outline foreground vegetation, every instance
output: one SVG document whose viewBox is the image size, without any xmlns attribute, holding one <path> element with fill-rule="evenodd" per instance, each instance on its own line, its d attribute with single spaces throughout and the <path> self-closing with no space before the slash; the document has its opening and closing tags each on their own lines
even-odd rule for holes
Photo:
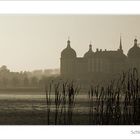
<svg viewBox="0 0 140 140">
<path fill-rule="evenodd" d="M 95 86 L 91 85 L 87 95 L 88 95 L 88 99 L 87 103 L 89 104 L 88 110 L 88 114 L 84 114 L 85 111 L 83 109 L 83 113 L 79 116 L 79 120 L 81 120 L 80 124 L 83 124 L 83 119 L 82 118 L 86 119 L 86 124 L 93 125 L 117 125 L 121 124 L 126 125 L 135 125 L 140 124 L 140 83 L 138 73 L 136 69 L 134 67 L 134 69 L 127 71 L 129 72 L 122 73 L 122 75 L 120 75 L 119 79 L 112 80 L 109 84 L 105 86 L 99 85 Z M 80 90 L 80 87 L 73 82 L 69 82 L 54 83 L 52 82 L 46 89 L 46 97 L 47 113 L 46 118 L 47 116 L 47 123 L 48 125 L 53 124 L 57 125 L 58 124 L 75 124 L 78 123 L 73 121 L 75 114 L 74 109 L 76 105 L 76 97 Z M 55 98 L 53 102 L 51 97 L 52 92 L 53 90 L 55 94 Z M 54 102 L 54 107 L 52 107 L 53 103 Z M 54 110 L 51 109 L 54 108 Z"/>
</svg>

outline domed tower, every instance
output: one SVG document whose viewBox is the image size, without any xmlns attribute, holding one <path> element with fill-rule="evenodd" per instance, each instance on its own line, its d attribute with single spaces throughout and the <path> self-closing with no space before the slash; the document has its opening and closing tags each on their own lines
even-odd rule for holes
<svg viewBox="0 0 140 140">
<path fill-rule="evenodd" d="M 137 39 L 135 39 L 134 42 L 134 46 L 129 50 L 127 56 L 128 54 L 128 58 L 129 68 L 138 68 L 140 71 L 140 49 L 137 43 Z"/>
<path fill-rule="evenodd" d="M 92 50 L 92 46 L 90 42 L 89 49 L 84 55 L 84 58 L 86 62 L 86 68 L 87 68 L 86 72 L 89 73 L 93 72 L 93 66 L 94 68 L 93 64 L 93 60 L 94 52 Z"/>
<path fill-rule="evenodd" d="M 85 58 L 91 58 L 93 56 L 94 52 L 92 50 L 92 46 L 90 42 L 88 53 L 87 51 L 84 55 Z"/>
<path fill-rule="evenodd" d="M 75 69 L 76 54 L 75 50 L 71 48 L 70 44 L 70 40 L 67 41 L 67 46 L 61 53 L 61 57 L 60 68 L 61 76 L 65 78 L 72 78 L 74 77 Z"/>
</svg>

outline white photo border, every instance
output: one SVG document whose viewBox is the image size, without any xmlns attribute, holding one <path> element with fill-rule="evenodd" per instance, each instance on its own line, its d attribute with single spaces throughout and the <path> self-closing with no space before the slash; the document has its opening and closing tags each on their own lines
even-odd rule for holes
<svg viewBox="0 0 140 140">
<path fill-rule="evenodd" d="M 40 14 L 53 14 L 57 15 L 62 14 L 71 14 L 75 15 L 80 14 L 89 15 L 87 14 L 106 15 L 106 14 L 113 15 L 139 15 L 140 13 L 140 1 L 0 1 L 0 14 L 28 14 L 26 15 L 35 14 L 33 15 Z M 140 126 L 115 126 L 111 125 L 113 126 L 0 126 L 0 139 L 35 139 L 70 139 L 112 139 L 130 139 L 140 139 Z"/>
</svg>

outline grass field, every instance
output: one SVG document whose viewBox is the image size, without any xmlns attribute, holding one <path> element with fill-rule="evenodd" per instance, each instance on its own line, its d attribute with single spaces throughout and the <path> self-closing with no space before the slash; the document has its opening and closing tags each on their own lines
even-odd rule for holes
<svg viewBox="0 0 140 140">
<path fill-rule="evenodd" d="M 8 93 L 0 93 L 0 124 L 7 125 L 13 124 L 16 125 L 20 124 L 23 125 L 43 125 L 47 124 L 47 108 L 45 96 L 45 93 L 41 92 L 37 94 L 38 93 L 28 92 L 22 92 L 10 93 L 6 92 Z M 87 124 L 87 122 L 88 120 L 84 118 L 87 118 L 88 110 L 89 104 L 88 106 L 87 99 L 87 95 L 80 95 L 78 96 L 77 97 L 77 101 L 78 101 L 74 112 L 74 120 L 75 124 L 83 124 Z M 51 117 L 50 121 L 53 123 L 54 118 L 55 106 L 56 105 L 52 104 L 51 108 L 52 114 L 51 112 Z M 53 101 L 54 99 L 54 95 L 52 95 Z"/>
</svg>

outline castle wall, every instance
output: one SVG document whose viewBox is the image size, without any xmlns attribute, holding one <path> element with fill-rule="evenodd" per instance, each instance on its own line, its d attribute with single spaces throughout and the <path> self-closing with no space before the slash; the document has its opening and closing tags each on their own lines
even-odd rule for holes
<svg viewBox="0 0 140 140">
<path fill-rule="evenodd" d="M 83 57 L 79 58 L 77 57 L 73 59 L 61 59 L 61 75 L 64 77 L 76 79 L 89 79 L 89 78 L 93 79 L 99 77 L 100 77 L 111 74 L 117 74 L 126 69 L 126 62 L 125 60 L 117 59 L 113 59 L 102 57 L 97 57 L 85 58 Z"/>
<path fill-rule="evenodd" d="M 75 69 L 76 66 L 76 58 L 73 59 L 69 58 L 64 58 L 66 59 L 62 58 L 61 59 L 61 64 L 60 62 L 61 67 L 60 65 L 61 69 L 61 76 L 67 78 L 74 78 L 75 76 L 76 67 Z"/>
</svg>

